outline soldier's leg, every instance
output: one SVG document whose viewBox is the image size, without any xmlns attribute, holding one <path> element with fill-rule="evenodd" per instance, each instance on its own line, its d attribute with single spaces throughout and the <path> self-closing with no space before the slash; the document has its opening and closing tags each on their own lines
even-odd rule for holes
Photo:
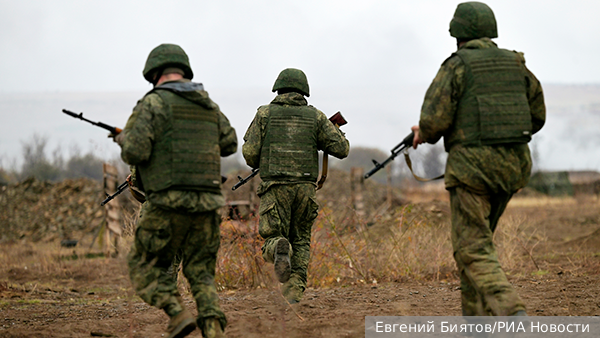
<svg viewBox="0 0 600 338">
<path fill-rule="evenodd" d="M 459 268 L 460 272 L 461 301 L 462 307 L 462 316 L 483 316 L 488 314 L 484 310 L 482 301 L 480 296 L 474 287 L 471 283 L 466 274 L 464 269 Z"/>
<path fill-rule="evenodd" d="M 465 285 L 463 291 L 463 312 L 467 315 L 490 315 L 501 316 L 510 315 L 525 309 L 524 305 L 521 299 L 508 281 L 498 261 L 497 253 L 493 241 L 490 220 L 492 209 L 488 196 L 474 194 L 461 187 L 450 189 L 450 194 L 452 213 L 452 240 L 454 251 L 454 256 L 461 275 L 461 285 Z"/>
<path fill-rule="evenodd" d="M 173 263 L 169 268 L 167 273 L 171 275 L 176 282 L 177 280 L 178 274 L 180 266 L 181 260 L 181 253 L 177 253 L 174 258 Z M 143 202 L 140 209 L 138 216 L 138 223 L 140 222 L 144 213 L 145 207 L 146 209 L 147 203 Z"/>
<path fill-rule="evenodd" d="M 311 229 L 318 214 L 318 205 L 316 201 L 315 187 L 311 184 L 298 184 L 294 186 L 297 191 L 293 205 L 289 235 L 289 239 L 292 246 L 293 252 L 291 259 L 291 275 L 289 281 L 285 283 L 282 289 L 283 294 L 290 303 L 294 303 L 300 301 L 307 284 L 307 272 L 310 256 Z"/>
<path fill-rule="evenodd" d="M 277 246 L 280 239 L 288 239 L 289 233 L 291 210 L 291 205 L 294 197 L 289 185 L 277 185 L 269 188 L 265 193 L 260 196 L 259 219 L 259 233 L 265 241 L 262 247 L 262 255 L 266 262 L 274 263 Z"/>
<path fill-rule="evenodd" d="M 215 211 L 193 214 L 190 218 L 191 227 L 186 240 L 182 246 L 183 272 L 190 284 L 192 294 L 196 302 L 198 313 L 197 322 L 199 327 L 204 331 L 206 322 L 214 318 L 219 321 L 222 329 L 224 329 L 227 323 L 225 315 L 220 308 L 218 295 L 214 280 L 217 255 L 220 244 L 220 231 L 219 226 L 221 222 L 221 218 L 217 211 Z"/>
<path fill-rule="evenodd" d="M 176 283 L 167 272 L 172 263 L 176 248 L 180 246 L 184 237 L 173 231 L 172 221 L 175 213 L 158 208 L 147 202 L 143 209 L 144 213 L 136 230 L 134 242 L 128 257 L 128 262 L 131 281 L 136 292 L 144 301 L 151 305 L 162 309 L 171 317 L 176 315 L 182 311 L 183 307 L 177 299 L 179 295 Z"/>
</svg>

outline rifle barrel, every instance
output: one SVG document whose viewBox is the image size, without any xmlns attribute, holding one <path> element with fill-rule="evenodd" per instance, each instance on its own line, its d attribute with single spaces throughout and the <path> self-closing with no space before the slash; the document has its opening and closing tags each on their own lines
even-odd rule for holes
<svg viewBox="0 0 600 338">
<path fill-rule="evenodd" d="M 255 176 L 259 173 L 259 169 L 252 169 L 252 173 L 245 178 L 240 178 L 242 177 L 238 176 L 239 182 L 235 184 L 232 188 L 232 190 L 236 190 L 237 189 L 246 183 Z"/>
<path fill-rule="evenodd" d="M 372 169 L 364 175 L 365 180 L 366 179 L 373 175 L 383 167 L 379 164 Z"/>
<path fill-rule="evenodd" d="M 378 161 L 373 160 L 375 167 L 364 175 L 365 180 L 366 179 L 373 175 L 378 171 L 384 167 L 391 161 L 395 159 L 400 153 L 402 151 L 407 148 L 412 146 L 414 137 L 414 132 L 409 133 L 402 141 L 391 150 L 391 154 L 386 160 L 381 163 L 376 162 Z"/>
<path fill-rule="evenodd" d="M 92 124 L 96 125 L 96 123 L 83 117 L 83 113 L 79 113 L 79 114 L 73 112 L 66 109 L 63 109 L 62 112 L 71 116 L 75 118 L 77 118 Z"/>
<path fill-rule="evenodd" d="M 62 112 L 72 117 L 77 118 L 96 126 L 100 127 L 109 131 L 114 134 L 119 134 L 122 130 L 122 129 L 108 125 L 102 122 L 95 122 L 90 120 L 83 117 L 83 113 L 81 113 L 77 114 L 73 112 L 66 109 L 62 109 Z"/>
<path fill-rule="evenodd" d="M 103 206 L 109 202 L 125 190 L 128 186 L 128 182 L 126 180 L 125 182 L 118 186 L 117 191 L 113 194 L 109 196 L 104 200 L 101 202 L 101 206 Z"/>
</svg>

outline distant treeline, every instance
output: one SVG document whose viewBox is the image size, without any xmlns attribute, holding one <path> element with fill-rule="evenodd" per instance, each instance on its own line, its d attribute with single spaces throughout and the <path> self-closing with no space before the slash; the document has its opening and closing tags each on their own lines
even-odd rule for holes
<svg viewBox="0 0 600 338">
<path fill-rule="evenodd" d="M 0 167 L 0 183 L 5 184 L 16 183 L 31 177 L 44 181 L 56 182 L 68 178 L 89 178 L 101 181 L 103 174 L 102 164 L 105 162 L 110 162 L 119 166 L 118 162 L 114 160 L 108 161 L 97 156 L 92 152 L 82 153 L 80 149 L 73 146 L 67 159 L 60 148 L 55 149 L 50 156 L 47 154 L 48 138 L 35 134 L 28 140 L 22 142 L 22 164 L 18 167 L 13 166 L 12 168 Z M 4 164 L 5 160 L 0 163 Z"/>
<path fill-rule="evenodd" d="M 102 164 L 107 162 L 117 167 L 123 178 L 128 174 L 129 168 L 119 157 L 108 159 L 100 157 L 91 151 L 84 153 L 76 147 L 71 147 L 69 154 L 65 155 L 60 147 L 49 153 L 48 148 L 48 137 L 35 134 L 27 140 L 22 142 L 22 162 L 20 166 L 6 167 L 7 159 L 0 159 L 0 184 L 6 185 L 20 182 L 32 176 L 38 180 L 55 182 L 75 178 L 88 178 L 101 181 L 103 177 Z M 440 175 L 444 171 L 445 159 L 445 154 L 441 145 L 421 147 L 416 152 L 410 151 L 417 174 L 429 177 Z M 390 154 L 375 148 L 352 147 L 348 158 L 341 160 L 330 160 L 330 167 L 348 171 L 353 167 L 362 167 L 365 173 L 373 167 L 372 158 L 380 162 L 386 159 Z M 237 154 L 222 159 L 221 168 L 222 173 L 226 175 L 250 170 L 242 157 L 240 144 Z M 393 184 L 398 184 L 411 177 L 403 159 L 400 155 L 390 165 Z M 387 181 L 387 172 L 384 168 L 370 179 L 383 183 Z"/>
</svg>

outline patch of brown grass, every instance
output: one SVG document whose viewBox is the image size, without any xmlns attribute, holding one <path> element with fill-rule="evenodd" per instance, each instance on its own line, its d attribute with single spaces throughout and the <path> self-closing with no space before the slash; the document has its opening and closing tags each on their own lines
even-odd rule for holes
<svg viewBox="0 0 600 338">
<path fill-rule="evenodd" d="M 326 207 L 322 208 L 313 228 L 308 276 L 308 285 L 314 287 L 324 287 L 365 283 L 372 284 L 410 279 L 442 281 L 456 278 L 456 269 L 450 237 L 449 210 L 443 208 L 445 202 L 434 202 L 426 204 L 407 205 L 386 213 L 363 220 L 357 217 L 340 219 L 339 214 Z M 260 248 L 263 242 L 258 233 L 257 218 L 247 222 L 227 221 L 222 224 L 222 242 L 217 269 L 217 281 L 221 288 L 262 287 L 273 283 L 270 275 L 272 267 L 263 261 Z M 548 268 L 542 257 L 537 251 L 538 247 L 547 241 L 546 236 L 524 217 L 503 216 L 495 234 L 495 242 L 501 264 L 509 274 L 528 274 L 543 271 Z"/>
<path fill-rule="evenodd" d="M 313 227 L 308 285 L 314 287 L 328 287 L 366 283 L 370 284 L 411 279 L 441 281 L 457 278 L 450 239 L 449 209 L 447 201 L 431 201 L 392 207 L 386 211 L 361 219 L 349 206 L 332 208 L 325 202 Z M 124 235 L 113 249 L 117 249 L 120 271 L 111 271 L 105 259 L 86 259 L 90 243 L 81 243 L 75 248 L 62 248 L 57 241 L 32 243 L 24 241 L 0 246 L 0 277 L 0 283 L 25 283 L 40 279 L 56 285 L 73 285 L 89 283 L 111 276 L 118 285 L 129 287 L 125 258 L 132 242 L 138 214 L 137 210 L 125 218 L 126 225 Z M 272 275 L 272 266 L 263 261 L 261 249 L 264 240 L 258 235 L 258 219 L 253 217 L 242 221 L 226 219 L 221 225 L 221 247 L 218 255 L 216 281 L 218 289 L 261 288 L 277 285 Z M 523 275 L 534 273 L 543 273 L 552 267 L 548 253 L 540 248 L 547 246 L 547 238 L 544 233 L 535 227 L 536 219 L 525 216 L 505 216 L 501 219 L 495 235 L 495 242 L 501 263 L 507 273 Z M 569 271 L 600 270 L 597 255 L 577 252 L 567 267 Z M 519 203 L 524 203 L 528 206 L 538 203 L 571 203 L 571 200 L 542 199 L 537 201 L 533 200 L 515 199 L 516 203 L 511 202 L 511 207 L 519 207 Z M 180 285 L 186 290 L 187 284 L 182 281 Z"/>
<path fill-rule="evenodd" d="M 309 283 L 317 287 L 336 285 L 347 283 L 374 283 L 401 280 L 405 278 L 432 278 L 436 279 L 445 278 L 449 267 L 453 264 L 449 239 L 449 231 L 444 231 L 445 224 L 433 224 L 413 211 L 412 205 L 396 209 L 390 217 L 378 217 L 367 222 L 359 222 L 355 231 L 348 232 L 338 228 L 327 210 L 323 211 L 315 225 L 312 247 L 313 253 L 309 267 Z"/>
<path fill-rule="evenodd" d="M 504 270 L 521 273 L 540 271 L 547 266 L 540 258 L 537 253 L 536 248 L 547 241 L 547 237 L 539 229 L 535 228 L 531 222 L 524 216 L 505 216 L 500 219 L 497 229 L 494 234 L 494 241 L 498 252 L 499 260 Z"/>
</svg>

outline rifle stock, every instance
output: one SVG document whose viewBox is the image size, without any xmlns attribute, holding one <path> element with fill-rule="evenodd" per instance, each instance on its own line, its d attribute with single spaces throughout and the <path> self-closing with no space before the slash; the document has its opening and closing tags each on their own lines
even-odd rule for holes
<svg viewBox="0 0 600 338">
<path fill-rule="evenodd" d="M 339 111 L 329 118 L 329 120 L 337 126 L 340 127 L 348 123 L 342 115 L 340 111 Z"/>
</svg>

